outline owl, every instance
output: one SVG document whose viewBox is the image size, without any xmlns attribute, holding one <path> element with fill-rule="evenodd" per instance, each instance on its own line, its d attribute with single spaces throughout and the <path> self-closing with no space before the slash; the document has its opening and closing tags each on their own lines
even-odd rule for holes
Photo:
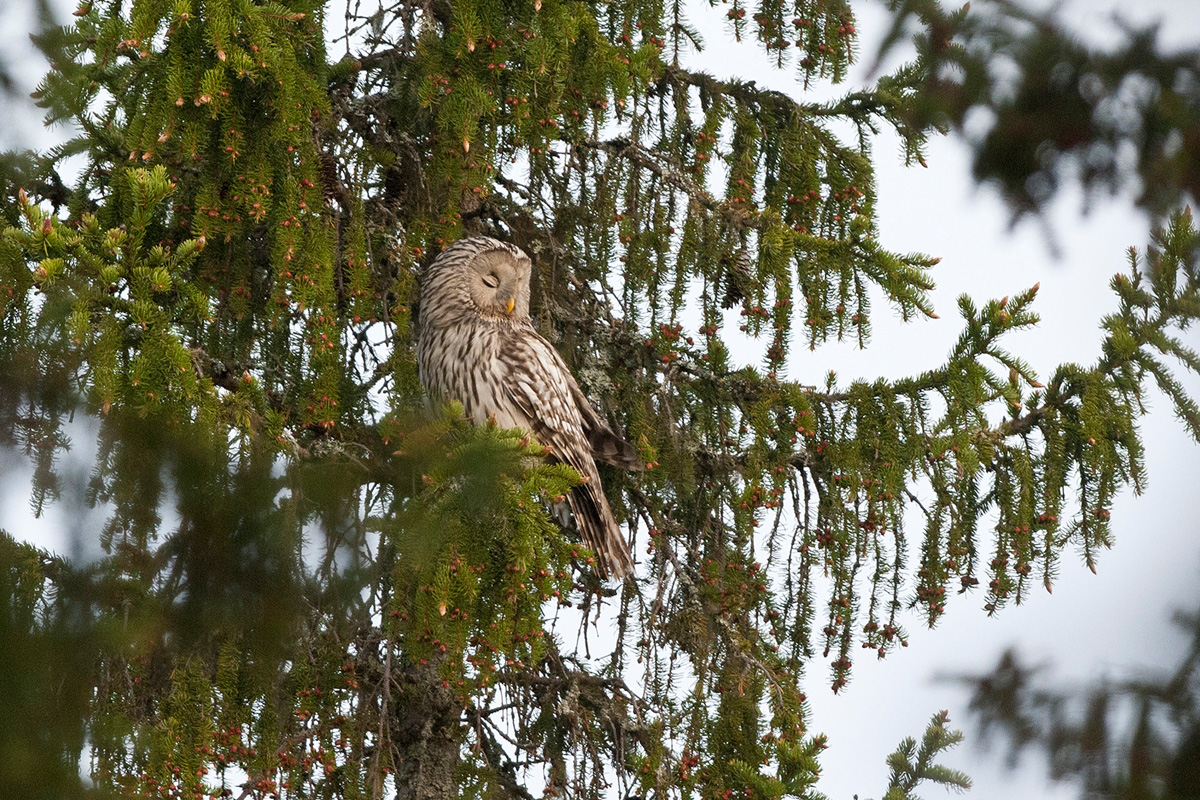
<svg viewBox="0 0 1200 800">
<path fill-rule="evenodd" d="M 427 269 L 421 283 L 417 353 L 420 378 L 430 397 L 460 401 L 469 417 L 479 424 L 493 417 L 501 427 L 530 430 L 549 451 L 548 459 L 574 467 L 584 482 L 573 489 L 567 499 L 583 542 L 597 554 L 600 578 L 621 578 L 632 572 L 633 558 L 602 489 L 595 462 L 599 461 L 634 471 L 644 467 L 634 447 L 613 432 L 588 401 L 555 348 L 535 330 L 529 316 L 531 260 L 521 249 L 486 236 L 459 240 L 442 252 Z"/>
</svg>

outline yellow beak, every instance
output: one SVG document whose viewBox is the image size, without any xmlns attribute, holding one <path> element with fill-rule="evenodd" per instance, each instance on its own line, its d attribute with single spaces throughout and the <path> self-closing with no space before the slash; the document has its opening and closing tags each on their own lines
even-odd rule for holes
<svg viewBox="0 0 1200 800">
<path fill-rule="evenodd" d="M 507 302 L 506 309 L 508 314 L 512 314 L 515 306 L 515 301 L 513 298 L 509 298 Z"/>
</svg>

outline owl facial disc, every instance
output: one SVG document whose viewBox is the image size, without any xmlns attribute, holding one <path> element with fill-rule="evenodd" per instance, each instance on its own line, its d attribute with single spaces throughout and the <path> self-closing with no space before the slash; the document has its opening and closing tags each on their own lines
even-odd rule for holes
<svg viewBox="0 0 1200 800">
<path fill-rule="evenodd" d="M 464 275 L 468 282 L 471 299 L 483 314 L 491 316 L 528 316 L 528 285 L 530 266 L 527 258 L 516 258 L 506 250 L 496 249 L 482 252 L 473 259 Z"/>
</svg>

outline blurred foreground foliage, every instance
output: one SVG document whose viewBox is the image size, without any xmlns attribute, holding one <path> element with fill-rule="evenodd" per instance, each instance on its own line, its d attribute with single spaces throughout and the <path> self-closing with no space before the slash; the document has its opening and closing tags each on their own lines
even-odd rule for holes
<svg viewBox="0 0 1200 800">
<path fill-rule="evenodd" d="M 1063 9 L 1035 10 L 1016 0 L 978 0 L 949 10 L 938 0 L 886 0 L 894 13 L 892 30 L 885 39 L 883 53 L 907 41 L 907 32 L 918 30 L 917 44 L 928 66 L 918 118 L 925 123 L 963 134 L 974 151 L 974 178 L 997 186 L 1016 216 L 1041 212 L 1064 185 L 1078 180 L 1087 194 L 1129 192 L 1152 217 L 1161 219 L 1185 203 L 1200 201 L 1200 42 L 1174 49 L 1162 45 L 1159 24 L 1138 29 L 1120 20 L 1120 11 L 1114 11 L 1115 43 L 1105 46 L 1089 42 Z"/>
<path fill-rule="evenodd" d="M 104 521 L 76 520 L 82 561 L 3 539 L 5 727 L 0 736 L 0 782 L 43 796 L 425 798 L 484 796 L 814 797 L 824 739 L 813 730 L 800 680 L 825 659 L 834 690 L 847 685 L 859 649 L 880 657 L 906 642 L 906 608 L 935 625 L 954 591 L 975 595 L 990 614 L 1055 579 L 1063 553 L 1076 550 L 1090 567 L 1110 541 L 1109 507 L 1116 492 L 1145 484 L 1138 425 L 1148 385 L 1164 391 L 1192 436 L 1200 436 L 1200 413 L 1173 370 L 1200 371 L 1181 335 L 1200 315 L 1196 228 L 1189 213 L 1179 211 L 1112 282 L 1119 309 L 1104 320 L 1092 365 L 1062 364 L 1043 383 L 1002 339 L 1035 323 L 1036 286 L 996 301 L 959 300 L 962 333 L 945 362 L 906 380 L 813 385 L 792 379 L 794 341 L 869 340 L 872 302 L 882 299 L 907 318 L 931 318 L 932 257 L 891 253 L 876 239 L 873 132 L 887 126 L 921 159 L 931 55 L 827 104 L 682 69 L 676 56 L 694 38 L 681 5 L 551 0 L 326 6 L 315 2 L 89 0 L 53 38 L 52 67 L 37 95 L 51 122 L 71 121 L 77 134 L 63 146 L 6 161 L 0 244 L 0 442 L 33 466 L 32 507 L 39 516 L 79 489 Z M 642 475 L 604 474 L 604 484 L 644 558 L 636 581 L 603 587 L 573 533 L 552 522 L 551 506 L 579 477 L 551 464 L 525 432 L 469 426 L 458 407 L 425 410 L 411 350 L 419 272 L 448 240 L 483 232 L 518 243 L 533 256 L 535 321 L 563 352 L 588 395 L 655 467 Z M 855 19 L 843 0 L 802 0 L 726 11 L 728 25 L 809 82 L 842 79 L 854 53 Z M 908 797 L 923 779 L 963 787 L 965 777 L 935 762 L 957 739 L 942 714 L 892 756 L 888 798 Z M 746 333 L 760 354 L 756 364 L 738 362 L 729 347 Z M 45 523 L 20 538 L 46 544 Z"/>
<path fill-rule="evenodd" d="M 1048 668 L 1024 665 L 1016 652 L 1005 653 L 991 674 L 960 679 L 973 689 L 971 708 L 984 741 L 993 736 L 1007 741 L 1010 765 L 1037 752 L 1045 755 L 1051 779 L 1076 785 L 1081 797 L 1108 800 L 1193 800 L 1200 797 L 1200 612 L 1177 613 L 1175 621 L 1186 640 L 1183 656 L 1176 665 L 1138 675 L 1105 677 L 1088 685 L 1056 686 L 1044 677 Z"/>
</svg>

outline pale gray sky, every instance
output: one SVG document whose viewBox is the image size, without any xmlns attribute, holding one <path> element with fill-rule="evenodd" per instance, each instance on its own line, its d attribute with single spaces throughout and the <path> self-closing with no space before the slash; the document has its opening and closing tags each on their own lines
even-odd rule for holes
<svg viewBox="0 0 1200 800">
<path fill-rule="evenodd" d="M 985 617 L 982 595 L 954 597 L 936 631 L 924 630 L 915 616 L 908 623 L 912 643 L 882 662 L 860 659 L 849 687 L 836 697 L 829 692 L 827 664 L 815 663 L 806 681 L 813 712 L 812 729 L 830 735 L 819 788 L 832 798 L 879 797 L 888 779 L 885 758 L 904 736 L 919 735 L 931 714 L 944 707 L 969 732 L 968 742 L 947 760 L 974 777 L 973 800 L 1075 797 L 1071 787 L 1048 785 L 1040 759 L 1027 758 L 1018 774 L 1004 771 L 1000 755 L 979 752 L 965 712 L 967 695 L 957 686 L 932 681 L 936 673 L 983 671 L 994 665 L 1003 649 L 1015 645 L 1028 660 L 1054 663 L 1058 677 L 1080 681 L 1103 676 L 1117 677 L 1175 665 L 1184 644 L 1169 628 L 1170 611 L 1197 602 L 1200 579 L 1199 493 L 1200 449 L 1187 438 L 1165 399 L 1152 394 L 1152 411 L 1143 424 L 1150 488 L 1140 499 L 1124 495 L 1113 509 L 1117 545 L 1101 557 L 1097 576 L 1067 558 L 1052 597 L 1037 591 L 1022 607 L 1005 609 L 995 620 Z M 874 342 L 865 352 L 838 345 L 795 352 L 788 373 L 799 380 L 816 383 L 831 368 L 845 379 L 908 375 L 941 363 L 961 328 L 953 301 L 964 291 L 981 300 L 1013 294 L 1039 281 L 1042 287 L 1036 306 L 1044 321 L 1034 332 L 1011 336 L 1008 348 L 1028 359 L 1044 377 L 1061 361 L 1091 362 L 1098 354 L 1098 320 L 1115 306 L 1106 282 L 1125 266 L 1125 247 L 1146 245 L 1148 221 L 1124 199 L 1099 201 L 1085 217 L 1079 194 L 1064 190 L 1047 218 L 1061 257 L 1053 257 L 1041 224 L 1027 221 L 1010 230 L 1008 213 L 992 190 L 970 184 L 969 154 L 958 140 L 937 140 L 929 147 L 928 168 L 903 168 L 898 143 L 885 138 L 875 148 L 879 173 L 881 241 L 894 251 L 921 251 L 940 256 L 935 300 L 942 319 L 899 325 L 884 304 L 877 304 Z M 1143 0 L 1135 5 L 1108 0 L 1066 2 L 1062 13 L 1099 41 L 1113 38 L 1112 10 L 1136 22 L 1165 17 L 1164 40 L 1182 45 L 1200 41 L 1200 0 Z M 693 19 L 706 38 L 706 51 L 690 57 L 689 64 L 723 77 L 744 77 L 801 97 L 801 88 L 790 71 L 774 71 L 752 45 L 735 46 L 723 27 L 723 10 L 700 7 Z M 41 67 L 17 32 L 29 27 L 23 4 L 7 0 L 0 8 L 0 51 L 32 86 Z M 40 111 L 10 107 L 0 118 L 0 144 L 48 145 L 58 137 L 40 130 Z M 881 3 L 856 3 L 865 61 L 883 27 Z M 26 507 L 28 482 L 14 480 L 0 507 L 0 526 L 16 527 L 12 509 Z M 1200 380 L 1187 384 L 1200 397 Z M 941 790 L 927 789 L 926 798 L 940 796 Z"/>
</svg>

